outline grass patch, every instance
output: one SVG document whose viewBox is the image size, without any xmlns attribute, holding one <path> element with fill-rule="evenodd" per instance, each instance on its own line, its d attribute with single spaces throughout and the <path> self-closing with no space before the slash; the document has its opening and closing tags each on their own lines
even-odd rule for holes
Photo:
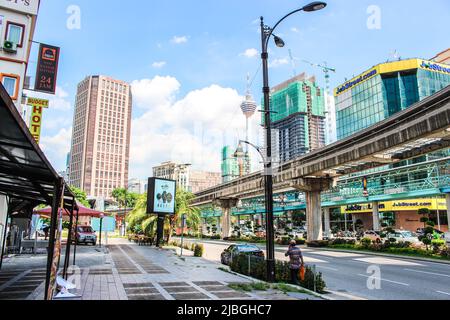
<svg viewBox="0 0 450 320">
<path fill-rule="evenodd" d="M 254 290 L 250 284 L 242 283 L 236 283 L 234 284 L 229 284 L 228 286 L 232 289 L 237 291 L 250 292 Z"/>
<path fill-rule="evenodd" d="M 278 290 L 286 294 L 287 293 L 300 293 L 309 294 L 309 293 L 299 288 L 296 288 L 283 283 L 279 283 L 272 286 L 272 289 Z"/>
</svg>

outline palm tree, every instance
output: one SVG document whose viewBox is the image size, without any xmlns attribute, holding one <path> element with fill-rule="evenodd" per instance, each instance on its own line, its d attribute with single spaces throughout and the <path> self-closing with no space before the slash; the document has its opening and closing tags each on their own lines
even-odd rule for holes
<svg viewBox="0 0 450 320">
<path fill-rule="evenodd" d="M 192 229 L 197 230 L 201 222 L 201 217 L 199 209 L 191 206 L 192 203 L 196 196 L 192 193 L 182 189 L 178 189 L 177 192 L 176 197 L 175 214 L 170 217 L 169 224 L 169 231 L 167 234 L 167 242 L 170 242 L 171 236 L 176 227 L 181 221 L 182 214 L 186 216 L 186 223 L 187 227 Z"/>
</svg>

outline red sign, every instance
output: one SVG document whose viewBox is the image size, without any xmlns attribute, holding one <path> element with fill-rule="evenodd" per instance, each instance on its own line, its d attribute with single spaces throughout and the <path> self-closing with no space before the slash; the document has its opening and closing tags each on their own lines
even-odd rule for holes
<svg viewBox="0 0 450 320">
<path fill-rule="evenodd" d="M 41 44 L 39 51 L 39 57 L 36 74 L 35 87 L 35 91 L 43 92 L 48 93 L 55 94 L 57 78 L 60 49 L 59 47 L 50 46 L 50 45 Z"/>
</svg>

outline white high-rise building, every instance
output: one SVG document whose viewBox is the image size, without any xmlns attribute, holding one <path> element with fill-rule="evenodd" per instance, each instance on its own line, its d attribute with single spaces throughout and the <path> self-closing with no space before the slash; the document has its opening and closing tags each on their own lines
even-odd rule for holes
<svg viewBox="0 0 450 320">
<path fill-rule="evenodd" d="M 333 143 L 337 141 L 337 127 L 336 122 L 337 124 L 336 111 L 335 98 L 327 92 L 325 92 L 325 96 L 326 118 L 326 145 L 332 144 Z"/>
</svg>

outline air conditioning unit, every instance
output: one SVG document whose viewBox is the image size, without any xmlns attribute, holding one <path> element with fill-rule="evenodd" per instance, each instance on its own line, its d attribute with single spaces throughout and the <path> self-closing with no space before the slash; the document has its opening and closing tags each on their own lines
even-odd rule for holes
<svg viewBox="0 0 450 320">
<path fill-rule="evenodd" d="M 17 44 L 11 41 L 5 41 L 3 45 L 3 49 L 5 52 L 12 53 L 17 53 Z"/>
</svg>

